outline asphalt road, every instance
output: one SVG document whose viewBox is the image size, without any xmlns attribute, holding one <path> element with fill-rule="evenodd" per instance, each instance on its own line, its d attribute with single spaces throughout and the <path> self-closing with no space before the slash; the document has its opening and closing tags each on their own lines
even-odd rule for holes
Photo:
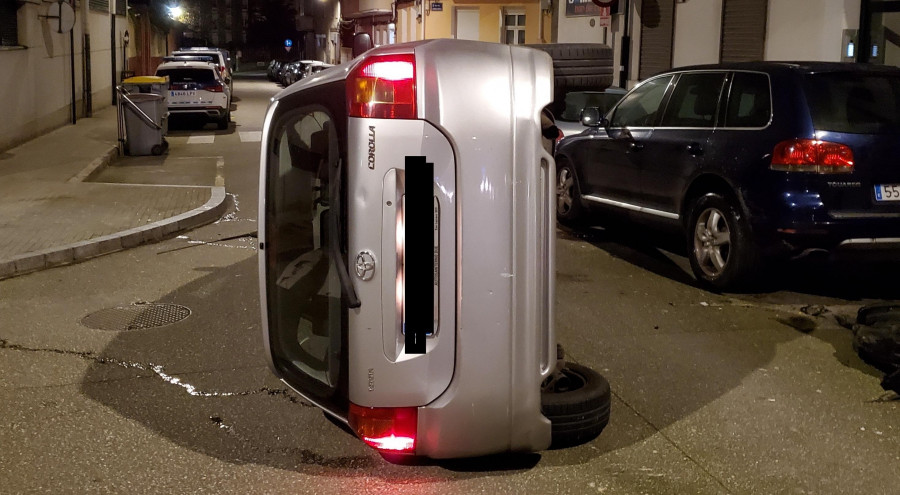
<svg viewBox="0 0 900 495">
<path fill-rule="evenodd" d="M 261 129 L 264 106 L 278 87 L 262 78 L 237 78 L 233 125 L 226 132 L 172 125 L 169 157 L 137 167 L 111 169 L 97 180 L 206 184 L 222 178 L 230 195 L 230 211 L 221 221 L 163 242 L 0 282 L 0 493 L 52 492 L 57 493 L 614 493 L 618 494 L 897 493 L 900 477 L 900 401 L 890 399 L 879 386 L 881 374 L 861 361 L 851 348 L 851 331 L 841 324 L 869 302 L 900 299 L 900 264 L 890 257 L 809 259 L 783 267 L 755 294 L 715 294 L 696 288 L 677 243 L 639 230 L 559 231 L 557 329 L 569 358 L 601 371 L 613 385 L 612 421 L 598 439 L 575 448 L 522 455 L 402 465 L 389 463 L 274 379 L 265 364 L 260 330 L 255 237 L 259 147 L 252 134 Z M 97 329 L 97 312 L 143 301 L 184 306 L 191 316 L 165 327 L 127 330 Z"/>
</svg>

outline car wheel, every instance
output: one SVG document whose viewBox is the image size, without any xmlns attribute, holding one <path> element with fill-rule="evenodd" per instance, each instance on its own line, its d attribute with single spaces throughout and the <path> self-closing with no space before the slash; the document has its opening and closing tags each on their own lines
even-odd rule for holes
<svg viewBox="0 0 900 495">
<path fill-rule="evenodd" d="M 558 166 L 557 177 L 557 194 L 556 211 L 558 220 L 563 223 L 570 224 L 574 224 L 582 215 L 583 211 L 583 207 L 581 203 L 581 198 L 574 170 L 570 165 L 566 164 L 562 164 Z"/>
<path fill-rule="evenodd" d="M 158 145 L 153 145 L 151 148 L 151 154 L 153 155 L 157 155 L 157 156 L 162 154 L 164 150 L 164 146 L 160 144 L 156 144 Z"/>
<path fill-rule="evenodd" d="M 733 289 L 748 283 L 750 271 L 759 263 L 759 253 L 752 241 L 749 224 L 737 205 L 718 193 L 709 193 L 697 199 L 690 210 L 688 229 L 688 255 L 693 272 L 700 283 L 716 290 Z"/>
<path fill-rule="evenodd" d="M 611 393 L 608 381 L 594 370 L 574 363 L 566 363 L 553 383 L 541 391 L 541 408 L 543 415 L 551 421 L 552 435 L 551 448 L 559 448 L 577 445 L 587 442 L 597 437 L 609 422 L 611 401 Z"/>
<path fill-rule="evenodd" d="M 217 126 L 219 130 L 224 130 L 228 128 L 230 121 L 230 110 L 226 112 L 226 114 L 217 122 Z"/>
</svg>

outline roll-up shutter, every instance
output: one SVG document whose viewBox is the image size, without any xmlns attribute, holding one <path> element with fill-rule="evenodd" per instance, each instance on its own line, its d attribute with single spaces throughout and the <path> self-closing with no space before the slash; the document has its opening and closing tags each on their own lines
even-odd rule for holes
<svg viewBox="0 0 900 495">
<path fill-rule="evenodd" d="M 722 62 L 734 62 L 763 60 L 764 56 L 768 0 L 724 0 L 723 12 L 721 48 L 720 58 Z"/>
<path fill-rule="evenodd" d="M 644 79 L 658 72 L 670 69 L 672 65 L 672 55 L 674 24 L 674 16 L 675 0 L 642 0 L 640 17 L 641 21 L 641 39 L 640 46 L 639 79 Z"/>
</svg>

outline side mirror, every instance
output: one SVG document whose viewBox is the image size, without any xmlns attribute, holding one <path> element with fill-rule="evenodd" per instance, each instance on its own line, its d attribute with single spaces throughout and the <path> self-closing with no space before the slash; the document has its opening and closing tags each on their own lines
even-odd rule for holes
<svg viewBox="0 0 900 495">
<path fill-rule="evenodd" d="M 369 34 L 367 33 L 354 33 L 352 54 L 353 58 L 355 58 L 365 52 L 374 47 Z"/>
<path fill-rule="evenodd" d="M 606 120 L 600 116 L 599 108 L 595 107 L 587 107 L 582 110 L 581 121 L 582 125 L 589 127 L 599 127 L 603 125 L 602 120 Z"/>
</svg>

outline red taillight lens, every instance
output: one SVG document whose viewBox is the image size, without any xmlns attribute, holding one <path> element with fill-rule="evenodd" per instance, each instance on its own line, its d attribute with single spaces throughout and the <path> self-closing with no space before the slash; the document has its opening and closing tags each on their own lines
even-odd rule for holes
<svg viewBox="0 0 900 495">
<path fill-rule="evenodd" d="M 854 157 L 850 147 L 843 144 L 810 139 L 793 139 L 778 143 L 774 149 L 770 169 L 793 172 L 832 173 L 849 173 L 853 171 L 854 165 Z"/>
<path fill-rule="evenodd" d="M 224 90 L 223 86 L 220 84 L 212 84 L 214 85 L 205 86 L 203 89 L 207 91 L 214 92 L 223 92 Z"/>
<path fill-rule="evenodd" d="M 364 442 L 375 449 L 397 453 L 414 453 L 416 440 L 417 426 L 417 408 L 413 407 L 390 408 L 382 407 L 373 408 L 360 406 L 350 403 L 348 420 L 351 428 Z"/>
<path fill-rule="evenodd" d="M 354 117 L 398 119 L 416 119 L 415 59 L 413 54 L 376 56 L 365 59 L 347 78 L 347 95 L 349 115 Z"/>
</svg>

